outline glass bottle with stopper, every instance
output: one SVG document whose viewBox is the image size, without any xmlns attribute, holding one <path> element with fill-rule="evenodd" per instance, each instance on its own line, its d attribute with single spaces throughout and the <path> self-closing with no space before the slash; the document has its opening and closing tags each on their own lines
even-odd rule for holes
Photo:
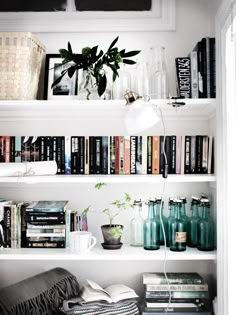
<svg viewBox="0 0 236 315">
<path fill-rule="evenodd" d="M 171 246 L 170 245 L 171 226 L 171 223 L 174 218 L 175 212 L 175 205 L 174 198 L 170 197 L 169 200 L 169 209 L 170 213 L 168 218 L 167 219 L 167 247 Z"/>
<path fill-rule="evenodd" d="M 146 220 L 144 222 L 144 249 L 149 250 L 158 250 L 160 247 L 160 225 L 159 221 L 156 220 L 154 209 L 155 200 L 149 200 L 147 201 L 148 209 L 148 216 Z"/>
<path fill-rule="evenodd" d="M 164 235 L 161 223 L 160 216 L 161 216 L 165 233 L 166 240 L 167 238 L 167 227 L 168 223 L 167 222 L 167 218 L 163 215 L 163 211 L 164 203 L 161 198 L 156 198 L 155 201 L 154 208 L 156 220 L 159 221 L 160 227 L 160 245 L 164 245 Z"/>
<path fill-rule="evenodd" d="M 202 251 L 210 251 L 214 250 L 214 223 L 210 213 L 210 204 L 209 199 L 205 198 L 202 198 L 200 202 L 200 203 L 202 207 L 202 214 L 201 218 L 198 223 L 198 249 Z"/>
<path fill-rule="evenodd" d="M 143 236 L 144 224 L 144 220 L 142 217 L 142 203 L 141 199 L 139 200 L 134 200 L 134 204 L 135 216 L 131 221 L 130 226 L 131 230 L 130 245 L 133 246 L 143 246 Z"/>
<path fill-rule="evenodd" d="M 176 198 L 175 203 L 175 216 L 173 220 L 171 221 L 171 225 L 170 232 L 171 230 L 170 239 L 170 250 L 173 251 L 185 251 L 186 249 L 187 235 L 187 228 L 186 221 L 182 218 L 181 214 L 182 200 Z"/>
<path fill-rule="evenodd" d="M 192 197 L 191 206 L 192 215 L 188 223 L 188 233 L 187 238 L 188 238 L 187 242 L 189 247 L 197 247 L 198 245 L 198 225 L 200 220 L 199 211 L 200 200 L 196 197 Z"/>
</svg>

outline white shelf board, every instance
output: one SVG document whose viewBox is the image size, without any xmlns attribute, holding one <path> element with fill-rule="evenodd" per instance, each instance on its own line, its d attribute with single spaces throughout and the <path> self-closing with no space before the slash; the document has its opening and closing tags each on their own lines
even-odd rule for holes
<svg viewBox="0 0 236 315">
<path fill-rule="evenodd" d="M 154 184 L 163 183 L 165 179 L 160 175 L 52 175 L 48 176 L 36 176 L 14 177 L 0 177 L 0 186 L 8 187 L 21 185 L 40 184 L 74 184 L 78 183 L 85 184 L 95 184 L 99 182 L 110 183 L 118 183 L 147 184 Z M 207 182 L 215 182 L 217 178 L 213 175 L 204 174 L 194 175 L 189 174 L 185 175 L 168 175 L 166 182 L 172 183 Z"/>
<path fill-rule="evenodd" d="M 0 249 L 0 260 L 37 260 L 74 261 L 163 261 L 165 257 L 165 252 L 163 246 L 158 250 L 152 251 L 145 250 L 142 248 L 132 247 L 127 245 L 123 245 L 122 249 L 116 250 L 105 250 L 100 246 L 93 248 L 90 253 L 86 254 L 77 254 L 73 253 L 68 249 Z M 166 256 L 167 260 L 175 261 L 198 260 L 209 260 L 216 261 L 216 251 L 206 252 L 202 252 L 196 249 L 190 248 L 183 252 L 172 252 L 167 247 Z"/>
<path fill-rule="evenodd" d="M 119 120 L 124 118 L 126 108 L 124 100 L 118 100 L 104 101 L 100 100 L 84 101 L 73 99 L 69 97 L 62 100 L 54 100 L 44 101 L 39 100 L 5 101 L 0 101 L 0 121 L 43 120 L 94 120 Z M 216 103 L 215 99 L 180 99 L 187 104 L 186 105 L 177 109 L 167 103 L 170 102 L 166 99 L 154 99 L 149 102 L 155 107 L 158 106 L 163 110 L 163 115 L 166 119 L 177 120 L 187 120 L 191 119 L 198 120 L 207 120 L 215 116 Z M 160 111 L 156 108 L 158 115 Z"/>
</svg>

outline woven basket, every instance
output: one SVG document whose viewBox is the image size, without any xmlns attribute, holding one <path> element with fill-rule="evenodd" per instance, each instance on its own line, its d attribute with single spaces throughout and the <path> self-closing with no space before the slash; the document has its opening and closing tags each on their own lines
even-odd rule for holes
<svg viewBox="0 0 236 315">
<path fill-rule="evenodd" d="M 6 32 L 4 33 L 0 32 L 0 100 L 17 100 L 36 99 L 38 87 L 40 70 L 43 57 L 45 50 L 44 46 L 42 45 L 32 33 L 18 32 Z"/>
</svg>

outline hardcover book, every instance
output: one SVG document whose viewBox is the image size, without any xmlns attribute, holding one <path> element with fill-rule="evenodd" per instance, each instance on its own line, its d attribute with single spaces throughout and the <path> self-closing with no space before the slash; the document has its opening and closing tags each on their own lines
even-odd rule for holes
<svg viewBox="0 0 236 315">
<path fill-rule="evenodd" d="M 55 201 L 51 200 L 53 201 L 35 201 L 31 203 L 31 204 L 27 206 L 26 211 L 29 212 L 61 212 L 65 211 L 68 201 Z"/>
<path fill-rule="evenodd" d="M 203 278 L 197 273 L 193 272 L 194 273 L 169 273 L 168 271 L 167 276 L 170 284 L 203 284 L 204 282 Z M 150 273 L 146 272 L 148 273 L 143 273 L 143 284 L 167 284 L 167 282 L 164 273 Z"/>
<path fill-rule="evenodd" d="M 136 174 L 136 162 L 137 146 L 137 137 L 135 136 L 131 136 L 130 139 L 130 174 Z"/>
<path fill-rule="evenodd" d="M 180 98 L 191 98 L 191 62 L 189 57 L 179 57 L 175 59 L 176 66 L 177 86 L 177 93 Z"/>
</svg>

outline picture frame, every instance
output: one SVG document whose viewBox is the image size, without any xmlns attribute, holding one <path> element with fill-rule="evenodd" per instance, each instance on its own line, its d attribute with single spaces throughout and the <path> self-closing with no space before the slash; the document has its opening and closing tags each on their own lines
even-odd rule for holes
<svg viewBox="0 0 236 315">
<path fill-rule="evenodd" d="M 46 54 L 45 66 L 44 83 L 44 99 L 47 100 L 73 99 L 78 93 L 78 71 L 70 78 L 67 73 L 56 87 L 51 88 L 52 83 L 61 75 L 61 71 L 70 66 L 70 62 L 62 66 L 62 59 L 59 54 Z"/>
</svg>

